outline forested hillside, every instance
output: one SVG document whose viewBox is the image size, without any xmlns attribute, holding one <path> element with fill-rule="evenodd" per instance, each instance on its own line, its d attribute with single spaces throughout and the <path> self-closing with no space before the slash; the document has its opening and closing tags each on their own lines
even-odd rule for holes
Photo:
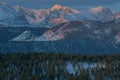
<svg viewBox="0 0 120 80">
<path fill-rule="evenodd" d="M 9 54 L 0 54 L 0 80 L 120 80 L 120 56 L 119 54 L 103 55 L 89 55 L 71 54 L 56 54 L 50 53 L 52 54 L 40 53 L 32 53 L 20 54 L 22 53 L 11 54 L 7 53 Z"/>
</svg>

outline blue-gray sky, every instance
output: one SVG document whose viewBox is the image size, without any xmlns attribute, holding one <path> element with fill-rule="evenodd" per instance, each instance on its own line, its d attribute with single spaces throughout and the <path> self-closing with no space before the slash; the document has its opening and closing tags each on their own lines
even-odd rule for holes
<svg viewBox="0 0 120 80">
<path fill-rule="evenodd" d="M 114 11 L 120 11 L 120 0 L 0 0 L 1 1 L 6 2 L 12 5 L 18 5 L 23 6 L 29 8 L 33 8 L 37 9 L 42 8 L 49 8 L 55 4 L 57 4 L 70 7 L 73 8 L 81 9 L 84 8 L 88 8 L 98 6 L 104 6 L 109 8 L 113 10 Z"/>
</svg>

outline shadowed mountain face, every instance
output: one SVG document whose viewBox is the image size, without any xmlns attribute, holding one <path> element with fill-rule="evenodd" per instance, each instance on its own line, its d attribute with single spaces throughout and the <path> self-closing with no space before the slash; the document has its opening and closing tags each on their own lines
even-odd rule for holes
<svg viewBox="0 0 120 80">
<path fill-rule="evenodd" d="M 76 40 L 87 39 L 91 39 L 95 41 L 110 40 L 115 40 L 119 41 L 118 34 L 119 36 L 120 28 L 119 30 L 120 26 L 120 23 L 115 21 L 106 22 L 96 21 L 71 21 L 73 22 L 69 22 L 61 24 L 50 29 L 46 31 L 43 35 L 42 37 L 41 35 L 42 38 L 39 38 L 39 40 L 43 38 L 44 39 L 42 40 L 50 41 L 54 40 L 53 41 L 69 39 L 70 40 Z"/>
<path fill-rule="evenodd" d="M 9 41 L 14 38 L 20 35 L 25 32 L 32 32 L 30 33 L 34 34 L 34 36 L 40 36 L 48 29 L 46 28 L 38 28 L 24 27 L 0 27 L 0 42 L 5 42 Z M 26 36 L 26 35 L 25 34 L 25 36 Z"/>
<path fill-rule="evenodd" d="M 35 28 L 25 27 L 27 28 L 23 27 L 19 28 L 13 27 L 15 28 L 9 27 L 4 27 L 6 28 L 2 27 L 0 29 L 0 37 L 2 37 L 1 41 L 2 39 L 4 42 L 4 37 L 9 39 L 5 39 L 5 40 L 10 41 L 10 40 L 13 41 L 49 41 L 66 40 L 77 40 L 86 39 L 90 39 L 94 41 L 103 41 L 112 40 L 116 43 L 119 43 L 120 26 L 120 22 L 112 21 L 107 22 L 95 21 L 83 20 L 85 21 L 75 21 L 63 23 L 59 25 L 55 26 L 54 27 L 49 29 L 47 28 Z"/>
<path fill-rule="evenodd" d="M 53 53 L 51 52 L 60 53 L 75 53 L 90 54 L 94 54 L 98 53 L 102 54 L 113 53 L 118 53 L 120 52 L 119 47 L 120 49 L 120 40 L 119 35 L 120 29 L 120 23 L 115 21 L 108 22 L 94 21 L 72 21 L 74 22 L 69 22 L 63 23 L 50 29 L 38 28 L 40 29 L 35 28 L 29 29 L 31 28 L 26 29 L 21 28 L 21 30 L 23 29 L 23 31 L 17 36 L 13 38 L 12 38 L 7 42 L 0 43 L 0 47 L 2 47 L 2 49 L 0 49 L 0 52 L 4 53 L 9 52 L 40 52 Z M 16 29 L 15 30 L 16 32 Z"/>
</svg>

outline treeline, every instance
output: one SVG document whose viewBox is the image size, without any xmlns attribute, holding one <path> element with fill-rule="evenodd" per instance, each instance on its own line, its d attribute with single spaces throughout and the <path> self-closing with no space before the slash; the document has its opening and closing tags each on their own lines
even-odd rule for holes
<svg viewBox="0 0 120 80">
<path fill-rule="evenodd" d="M 50 53 L 52 54 L 40 53 L 28 53 L 24 54 L 20 53 L 15 53 L 17 54 L 0 54 L 0 80 L 120 80 L 120 56 L 119 54 L 103 55 L 90 55 L 72 54 L 58 54 Z M 70 67 L 71 66 L 73 67 Z"/>
</svg>

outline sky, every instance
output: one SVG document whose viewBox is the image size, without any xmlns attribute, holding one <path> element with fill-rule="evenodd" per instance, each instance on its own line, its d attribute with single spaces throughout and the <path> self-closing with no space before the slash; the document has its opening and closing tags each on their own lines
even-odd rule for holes
<svg viewBox="0 0 120 80">
<path fill-rule="evenodd" d="M 0 1 L 5 2 L 9 3 L 7 4 L 16 5 L 23 6 L 29 8 L 38 9 L 45 8 L 49 8 L 56 4 L 57 4 L 73 8 L 80 9 L 85 9 L 93 7 L 101 6 L 110 8 L 111 10 L 117 12 L 115 11 L 120 11 L 120 0 L 0 0 Z"/>
</svg>

